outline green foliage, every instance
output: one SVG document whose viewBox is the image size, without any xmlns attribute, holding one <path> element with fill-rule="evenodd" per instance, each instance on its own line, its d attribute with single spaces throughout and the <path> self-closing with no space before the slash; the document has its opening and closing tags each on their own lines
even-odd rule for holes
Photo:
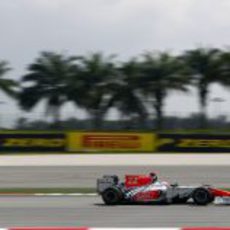
<svg viewBox="0 0 230 230">
<path fill-rule="evenodd" d="M 82 83 L 81 88 L 81 96 L 80 98 L 73 94 L 71 97 L 72 100 L 77 103 L 80 107 L 85 109 L 88 113 L 93 123 L 93 128 L 99 128 L 102 121 L 105 115 L 109 108 L 108 104 L 111 93 L 110 86 L 114 80 L 117 76 L 115 65 L 113 61 L 113 55 L 106 58 L 100 53 L 94 53 L 85 57 L 78 57 L 78 63 L 80 78 Z M 75 93 L 78 91 L 74 89 Z"/>
<path fill-rule="evenodd" d="M 19 97 L 19 103 L 22 108 L 26 110 L 31 110 L 43 99 L 46 103 L 46 114 L 52 114 L 55 123 L 59 122 L 60 116 L 60 109 L 62 105 L 68 101 L 69 87 L 71 81 L 73 77 L 76 79 L 75 75 L 77 75 L 77 65 L 75 64 L 76 58 L 74 57 L 67 57 L 61 54 L 50 52 L 43 52 L 35 61 L 35 62 L 29 65 L 28 69 L 28 73 L 22 77 L 22 83 L 23 85 Z"/>
<path fill-rule="evenodd" d="M 17 82 L 2 77 L 10 69 L 7 62 L 0 62 L 0 90 L 11 96 L 16 96 L 22 109 L 29 111 L 36 107 L 42 101 L 45 103 L 47 115 L 52 115 L 54 124 L 60 124 L 60 112 L 63 105 L 68 102 L 73 102 L 77 107 L 85 110 L 88 114 L 92 124 L 90 127 L 94 129 L 100 129 L 103 120 L 106 116 L 110 108 L 116 108 L 120 113 L 124 120 L 134 121 L 143 126 L 148 123 L 145 121 L 154 120 L 152 114 L 153 110 L 157 129 L 164 128 L 164 108 L 165 102 L 171 91 L 182 92 L 189 92 L 189 86 L 197 87 L 200 107 L 200 127 L 204 128 L 207 125 L 206 120 L 206 110 L 211 83 L 218 83 L 229 89 L 230 83 L 230 51 L 211 48 L 195 48 L 197 49 L 187 50 L 178 56 L 165 52 L 147 52 L 142 56 L 137 59 L 131 59 L 125 62 L 118 63 L 114 61 L 114 56 L 105 56 L 101 53 L 94 53 L 84 56 L 68 56 L 53 52 L 43 52 L 29 66 L 26 74 L 22 76 L 20 93 L 17 90 Z"/>
<path fill-rule="evenodd" d="M 220 77 L 219 82 L 220 84 L 228 89 L 229 89 L 230 85 L 230 51 L 229 50 L 221 52 L 220 60 L 221 64 L 220 71 Z"/>
<path fill-rule="evenodd" d="M 123 117 L 127 117 L 138 116 L 140 121 L 144 122 L 147 117 L 147 110 L 145 106 L 144 98 L 141 94 L 140 90 L 141 80 L 142 82 L 140 67 L 139 63 L 135 60 L 131 60 L 124 63 L 117 69 L 119 74 L 117 78 L 111 86 L 112 96 L 109 103 L 110 107 L 114 106 L 120 111 Z"/>
<path fill-rule="evenodd" d="M 165 53 L 145 53 L 142 60 L 141 65 L 141 75 L 142 73 L 141 85 L 143 94 L 152 99 L 156 114 L 157 118 L 157 125 L 158 129 L 161 129 L 163 124 L 163 111 L 164 103 L 169 91 L 175 90 L 177 91 L 188 92 L 187 86 L 190 82 L 190 78 L 185 74 L 186 70 L 183 64 L 180 59 L 169 54 L 164 52 Z"/>
<path fill-rule="evenodd" d="M 3 75 L 9 71 L 10 71 L 10 69 L 7 62 L 3 61 L 0 61 L 0 90 L 6 94 L 11 97 L 15 97 L 16 95 L 17 86 L 18 86 L 17 82 L 11 79 L 9 79 L 3 78 Z"/>
<path fill-rule="evenodd" d="M 200 108 L 202 115 L 200 122 L 201 128 L 206 126 L 206 110 L 209 92 L 209 87 L 212 83 L 221 82 L 222 68 L 221 52 L 219 49 L 209 48 L 196 48 L 198 49 L 190 50 L 185 52 L 182 58 L 185 62 L 189 69 L 189 73 L 192 78 L 192 83 L 198 90 L 198 94 L 199 98 Z"/>
</svg>

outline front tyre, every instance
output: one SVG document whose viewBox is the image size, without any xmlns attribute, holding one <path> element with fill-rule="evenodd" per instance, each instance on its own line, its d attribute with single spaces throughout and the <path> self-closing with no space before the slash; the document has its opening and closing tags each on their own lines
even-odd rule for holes
<svg viewBox="0 0 230 230">
<path fill-rule="evenodd" d="M 118 188 L 116 187 L 112 187 L 107 189 L 102 193 L 102 198 L 105 204 L 110 205 L 114 205 L 118 204 L 122 201 L 123 197 L 122 191 Z"/>
<path fill-rule="evenodd" d="M 202 188 L 199 188 L 195 189 L 192 195 L 193 200 L 195 204 L 200 205 L 206 205 L 212 202 L 213 195 L 212 197 L 212 195 L 208 189 L 204 188 L 200 187 Z"/>
</svg>

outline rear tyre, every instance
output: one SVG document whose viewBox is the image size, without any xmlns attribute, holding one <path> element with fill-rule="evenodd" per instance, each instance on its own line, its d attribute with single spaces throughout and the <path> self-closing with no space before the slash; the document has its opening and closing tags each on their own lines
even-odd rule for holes
<svg viewBox="0 0 230 230">
<path fill-rule="evenodd" d="M 194 201 L 195 204 L 200 205 L 206 205 L 212 202 L 213 198 L 213 197 L 209 190 L 205 188 L 201 188 L 203 187 L 195 189 L 192 195 L 192 197 Z"/>
<path fill-rule="evenodd" d="M 115 187 L 113 187 L 106 189 L 102 194 L 102 198 L 105 204 L 110 205 L 115 205 L 121 203 L 122 199 L 123 201 L 123 196 L 122 192 L 119 188 Z"/>
</svg>

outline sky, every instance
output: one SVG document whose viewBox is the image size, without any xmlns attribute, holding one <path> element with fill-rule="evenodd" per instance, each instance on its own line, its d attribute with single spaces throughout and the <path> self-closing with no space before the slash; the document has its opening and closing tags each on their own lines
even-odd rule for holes
<svg viewBox="0 0 230 230">
<path fill-rule="evenodd" d="M 59 52 L 69 55 L 83 55 L 93 52 L 101 51 L 106 55 L 117 54 L 117 60 L 123 60 L 140 55 L 146 51 L 168 51 L 176 53 L 202 46 L 224 48 L 229 47 L 230 29 L 230 0 L 0 0 L 0 26 L 1 30 L 0 55 L 0 60 L 7 60 L 12 68 L 7 77 L 19 80 L 26 71 L 26 67 L 38 56 L 41 51 L 52 51 Z M 192 90 L 188 95 L 173 93 L 167 98 L 165 110 L 167 115 L 185 116 L 191 113 L 198 112 L 198 107 L 196 91 Z M 42 118 L 44 109 L 42 105 L 38 106 L 32 113 L 28 114 L 19 110 L 15 103 L 0 93 L 0 124 L 7 123 L 20 116 Z M 214 117 L 224 113 L 230 118 L 230 110 L 229 93 L 224 89 L 214 84 L 210 90 L 209 114 Z M 68 104 L 63 110 L 63 116 L 77 116 L 82 118 L 86 115 Z M 223 102 L 219 103 L 212 100 L 217 97 L 223 98 Z M 113 112 L 109 114 L 111 118 L 116 117 Z"/>
</svg>

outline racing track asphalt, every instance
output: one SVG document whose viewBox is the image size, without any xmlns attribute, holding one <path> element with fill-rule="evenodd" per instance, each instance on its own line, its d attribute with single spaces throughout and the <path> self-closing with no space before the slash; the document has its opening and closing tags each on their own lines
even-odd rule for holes
<svg viewBox="0 0 230 230">
<path fill-rule="evenodd" d="M 110 207 L 102 205 L 101 199 L 97 197 L 25 197 L 21 196 L 15 197 L 0 196 L 0 227 L 19 226 L 23 226 L 27 225 L 32 226 L 58 226 L 76 226 L 103 227 L 165 227 L 198 226 L 228 226 L 230 223 L 230 206 L 220 206 L 212 205 L 205 207 L 199 207 L 192 205 L 173 205 L 151 206 L 152 205 L 118 206 Z M 2 166 L 0 169 L 0 187 L 94 187 L 96 178 L 104 174 L 114 174 L 123 175 L 126 173 L 146 173 L 153 170 L 160 172 L 161 179 L 173 182 L 177 181 L 183 184 L 200 183 L 207 183 L 219 186 L 225 186 L 230 187 L 230 171 L 229 166 L 146 166 L 94 166 L 86 167 L 74 166 L 28 167 L 15 167 Z"/>
<path fill-rule="evenodd" d="M 165 180 L 172 183 L 177 182 L 181 184 L 210 184 L 219 187 L 230 187 L 230 170 L 229 166 L 25 166 L 27 167 L 19 166 L 0 166 L 0 188 L 21 187 L 91 187 L 95 187 L 96 183 L 96 179 L 104 174 L 116 174 L 122 177 L 126 174 L 144 174 L 153 171 L 159 172 L 160 180 Z"/>
<path fill-rule="evenodd" d="M 138 205 L 108 206 L 102 205 L 100 197 L 0 197 L 0 227 L 27 226 L 78 226 L 101 227 L 171 227 L 194 226 L 229 226 L 229 219 L 230 207 L 226 206 L 208 205 L 210 206 L 200 207 L 189 204 L 190 205 Z"/>
</svg>

